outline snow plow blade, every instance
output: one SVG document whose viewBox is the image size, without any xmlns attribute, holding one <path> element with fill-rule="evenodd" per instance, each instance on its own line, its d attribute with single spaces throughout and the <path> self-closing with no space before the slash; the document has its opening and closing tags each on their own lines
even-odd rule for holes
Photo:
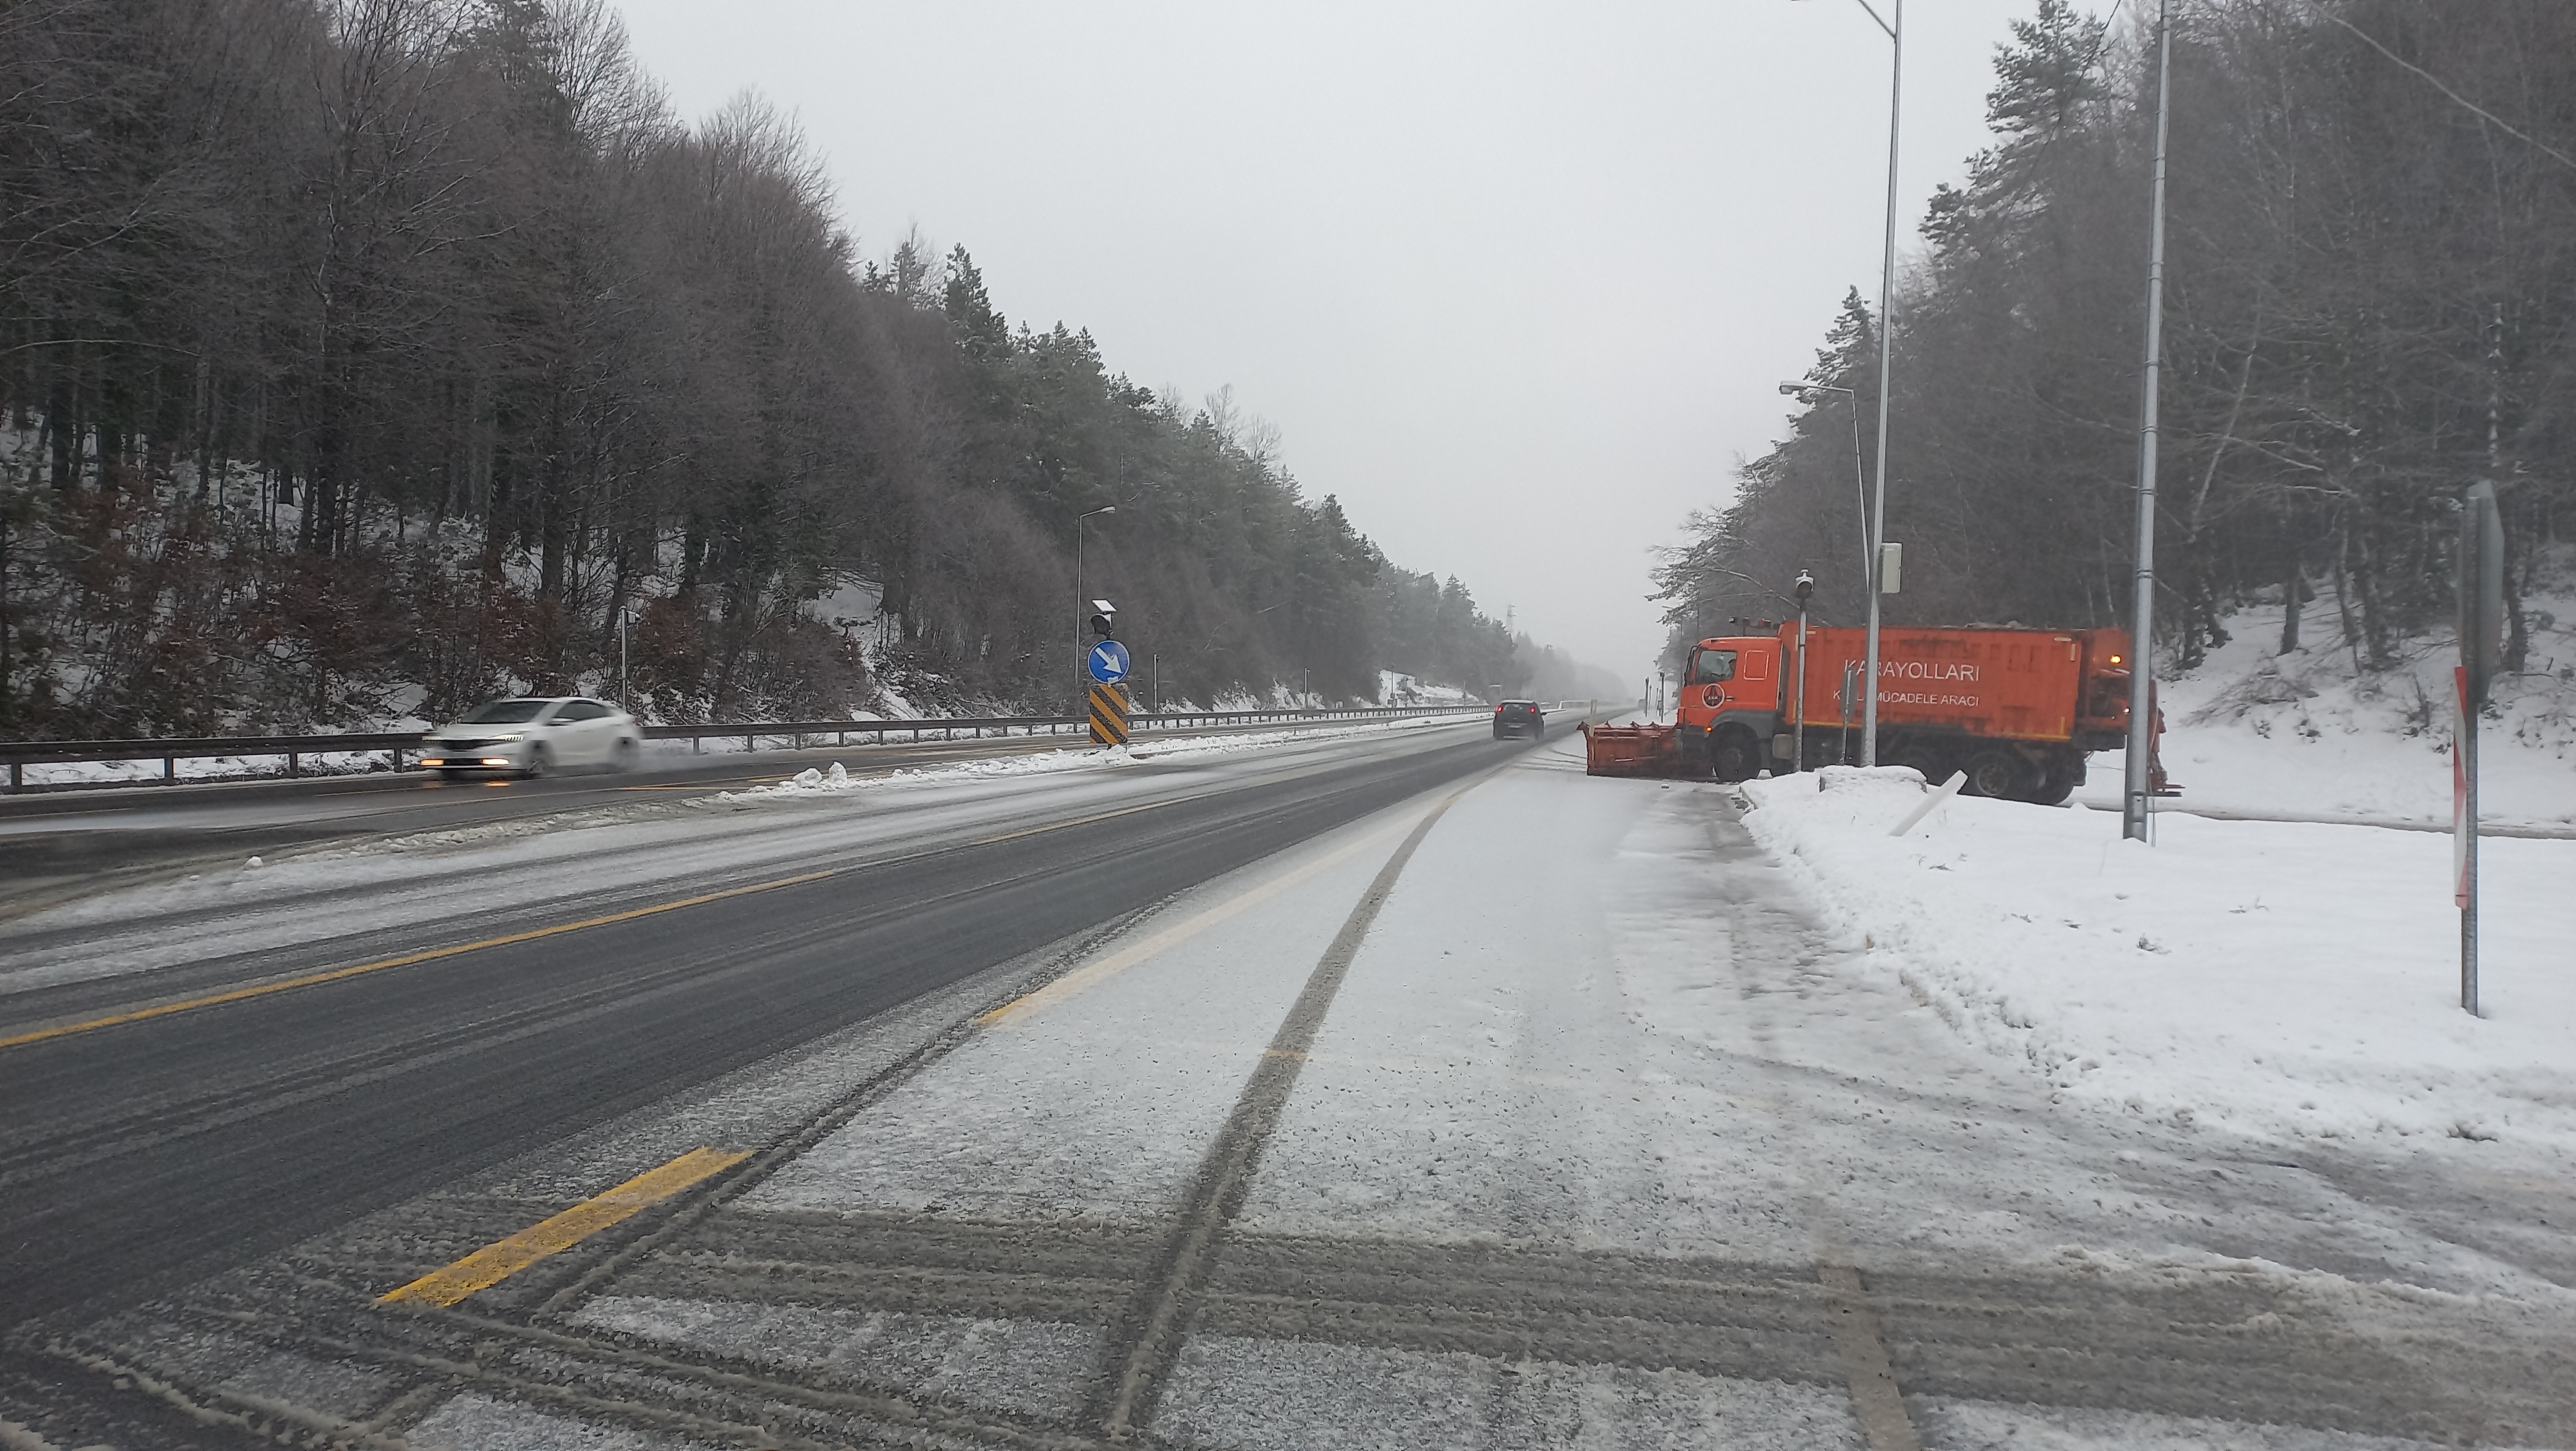
<svg viewBox="0 0 2576 1451">
<path fill-rule="evenodd" d="M 1677 726 L 1647 724 L 1631 726 L 1588 724 L 1584 728 L 1586 739 L 1586 774 L 1592 776 L 1677 777 L 1682 773 Z"/>
</svg>

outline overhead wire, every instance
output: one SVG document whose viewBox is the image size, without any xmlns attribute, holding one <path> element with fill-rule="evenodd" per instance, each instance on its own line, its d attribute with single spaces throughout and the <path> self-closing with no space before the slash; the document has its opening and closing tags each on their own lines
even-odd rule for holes
<svg viewBox="0 0 2576 1451">
<path fill-rule="evenodd" d="M 2317 11 L 2321 18 L 2347 31 L 2397 65 L 2426 81 L 2455 103 L 2514 137 L 2525 142 L 2572 170 L 2576 170 L 2576 158 L 2540 140 L 2464 97 L 2426 69 L 2400 56 L 2378 40 L 2321 5 Z"/>
</svg>

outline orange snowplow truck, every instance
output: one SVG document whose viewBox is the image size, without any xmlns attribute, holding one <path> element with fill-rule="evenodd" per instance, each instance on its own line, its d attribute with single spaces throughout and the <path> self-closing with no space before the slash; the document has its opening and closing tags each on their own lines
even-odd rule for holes
<svg viewBox="0 0 2576 1451">
<path fill-rule="evenodd" d="M 2130 641 L 2125 631 L 2109 629 L 2060 631 L 1973 627 L 1881 630 L 1878 762 L 1913 767 L 1932 783 L 1964 770 L 1969 794 L 2052 804 L 2064 801 L 2085 778 L 2087 753 L 2124 746 L 2128 721 Z M 1802 672 L 1797 624 L 1768 635 L 1710 638 L 1692 647 L 1672 724 L 1592 728 L 1587 734 L 1587 773 L 1747 780 L 1763 769 L 1805 769 L 1857 759 L 1863 705 L 1854 688 L 1867 660 L 1865 630 L 1808 628 Z M 2150 784 L 2160 795 L 2170 790 L 2151 751 Z"/>
</svg>

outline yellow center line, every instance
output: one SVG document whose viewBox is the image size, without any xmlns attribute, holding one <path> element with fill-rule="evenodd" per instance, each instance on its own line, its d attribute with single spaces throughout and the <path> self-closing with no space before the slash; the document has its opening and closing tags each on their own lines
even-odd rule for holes
<svg viewBox="0 0 2576 1451">
<path fill-rule="evenodd" d="M 550 926 L 376 960 L 21 1033 L 0 1038 L 1 1050 L 342 980 L 368 974 L 634 920 L 737 897 L 829 879 L 860 867 L 838 867 L 707 893 Z M 921 860 L 948 852 L 1006 842 L 1199 799 L 1213 792 L 1113 810 L 1041 826 L 984 837 L 904 858 L 860 864 L 869 868 Z"/>
<path fill-rule="evenodd" d="M 729 889 L 551 926 L 387 958 L 0 1038 L 2 1049 L 326 983 L 389 969 L 646 917 L 706 903 L 826 879 L 847 869 L 836 868 Z"/>
<path fill-rule="evenodd" d="M 748 1158 L 749 1151 L 723 1151 L 702 1146 L 379 1297 L 380 1301 L 417 1300 L 448 1307 L 518 1271 Z"/>
</svg>

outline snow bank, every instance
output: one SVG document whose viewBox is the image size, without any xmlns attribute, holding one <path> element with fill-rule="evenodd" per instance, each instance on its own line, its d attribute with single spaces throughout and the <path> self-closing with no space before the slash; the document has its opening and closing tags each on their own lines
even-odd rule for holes
<svg viewBox="0 0 2576 1451">
<path fill-rule="evenodd" d="M 160 757 L 145 759 L 36 763 L 25 764 L 22 777 L 29 785 L 62 786 L 121 784 L 161 781 L 164 772 Z M 284 752 L 268 754 L 178 758 L 173 765 L 176 779 L 188 781 L 211 781 L 285 776 L 288 762 Z M 303 753 L 299 767 L 305 775 L 360 774 L 390 770 L 390 755 L 387 751 Z M 390 731 L 412 728 L 399 724 L 384 728 Z"/>
<path fill-rule="evenodd" d="M 2026 1061 L 2064 1096 L 2181 1124 L 2217 1126 L 2262 1138 L 2438 1135 L 2576 1150 L 2576 983 L 2564 947 L 2576 934 L 2576 841 L 2491 838 L 2482 845 L 2484 1021 L 2457 1008 L 2457 916 L 2449 895 L 2450 842 L 2444 835 L 2361 826 L 2159 816 L 2155 846 L 2123 841 L 2116 814 L 1966 798 L 1942 804 L 1906 839 L 1888 833 L 1927 788 L 1910 769 L 1839 769 L 1748 784 L 1747 827 L 1818 896 L 1829 923 L 1891 961 L 1909 988 L 1971 1041 Z"/>
</svg>

